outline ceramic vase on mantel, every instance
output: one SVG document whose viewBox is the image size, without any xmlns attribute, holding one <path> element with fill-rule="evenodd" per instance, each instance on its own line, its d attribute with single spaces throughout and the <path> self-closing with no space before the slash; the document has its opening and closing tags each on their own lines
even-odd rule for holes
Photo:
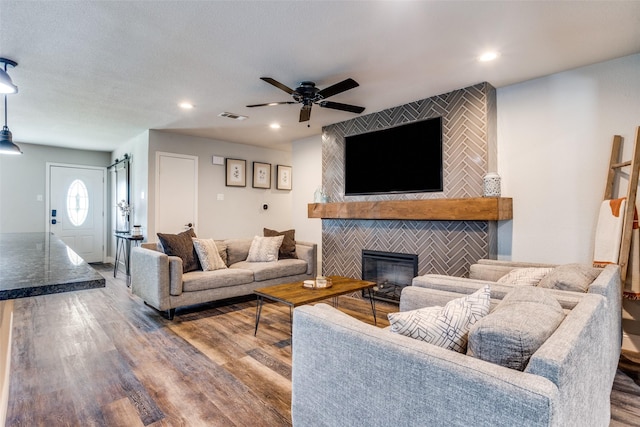
<svg viewBox="0 0 640 427">
<path fill-rule="evenodd" d="M 493 172 L 486 173 L 483 178 L 483 197 L 501 197 L 501 177 L 497 173 Z"/>
</svg>

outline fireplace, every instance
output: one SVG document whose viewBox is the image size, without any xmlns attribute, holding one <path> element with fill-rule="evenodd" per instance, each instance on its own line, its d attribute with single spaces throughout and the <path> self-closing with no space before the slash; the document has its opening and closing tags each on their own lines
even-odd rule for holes
<svg viewBox="0 0 640 427">
<path fill-rule="evenodd" d="M 378 283 L 373 292 L 373 298 L 384 301 L 398 303 L 400 299 L 400 294 L 403 287 L 411 285 L 412 279 L 418 275 L 418 255 L 412 254 L 374 251 L 370 250 L 362 250 L 362 279 Z M 366 296 L 364 292 L 362 296 Z"/>
</svg>

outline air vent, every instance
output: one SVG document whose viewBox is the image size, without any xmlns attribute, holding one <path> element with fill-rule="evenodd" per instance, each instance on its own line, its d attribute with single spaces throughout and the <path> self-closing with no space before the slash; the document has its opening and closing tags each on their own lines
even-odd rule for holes
<svg viewBox="0 0 640 427">
<path fill-rule="evenodd" d="M 228 112 L 223 112 L 218 115 L 219 117 L 223 117 L 230 118 L 236 120 L 244 120 L 248 118 L 249 117 L 245 116 Z"/>
</svg>

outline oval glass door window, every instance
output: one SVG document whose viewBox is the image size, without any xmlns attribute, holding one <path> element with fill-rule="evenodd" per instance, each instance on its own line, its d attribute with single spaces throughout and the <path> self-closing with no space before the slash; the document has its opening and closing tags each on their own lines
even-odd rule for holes
<svg viewBox="0 0 640 427">
<path fill-rule="evenodd" d="M 67 194 L 67 214 L 71 223 L 75 226 L 81 226 L 87 218 L 89 207 L 89 200 L 87 188 L 83 181 L 76 179 L 70 185 Z"/>
</svg>

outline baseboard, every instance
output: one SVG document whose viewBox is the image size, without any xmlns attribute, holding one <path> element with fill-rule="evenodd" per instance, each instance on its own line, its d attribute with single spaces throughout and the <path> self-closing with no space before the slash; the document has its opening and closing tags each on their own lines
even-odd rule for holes
<svg viewBox="0 0 640 427">
<path fill-rule="evenodd" d="M 105 258 L 105 263 L 112 264 L 114 264 L 115 260 L 115 258 L 110 256 L 109 256 Z"/>
<path fill-rule="evenodd" d="M 623 336 L 622 349 L 635 352 L 640 352 L 640 335 L 629 334 L 623 331 Z"/>
</svg>

